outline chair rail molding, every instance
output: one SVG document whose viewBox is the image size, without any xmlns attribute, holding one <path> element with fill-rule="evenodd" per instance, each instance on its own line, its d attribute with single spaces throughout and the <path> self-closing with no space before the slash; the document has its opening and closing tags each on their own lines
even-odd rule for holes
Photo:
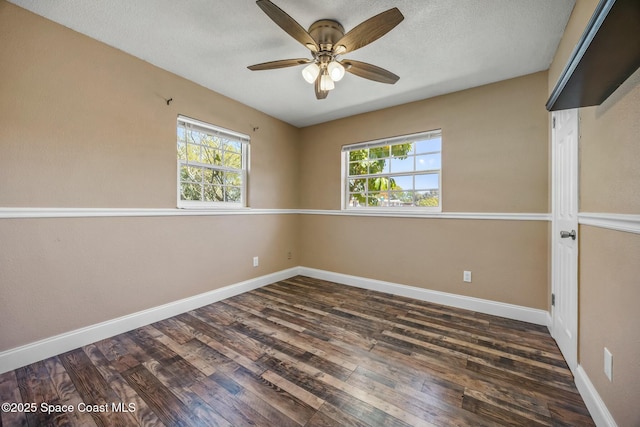
<svg viewBox="0 0 640 427">
<path fill-rule="evenodd" d="M 582 212 L 578 214 L 579 224 L 625 232 L 637 234 L 640 234 L 640 215 L 634 214 L 595 213 Z"/>
</svg>

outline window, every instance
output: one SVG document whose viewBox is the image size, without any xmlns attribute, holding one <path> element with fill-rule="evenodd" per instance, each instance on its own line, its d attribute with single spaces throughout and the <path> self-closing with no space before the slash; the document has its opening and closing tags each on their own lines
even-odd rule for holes
<svg viewBox="0 0 640 427">
<path fill-rule="evenodd" d="M 344 172 L 344 204 L 347 209 L 364 208 L 421 208 L 426 210 L 441 211 L 441 129 L 422 133 L 344 146 L 343 150 Z"/>
<path fill-rule="evenodd" d="M 179 115 L 177 123 L 178 193 L 178 207 L 246 207 L 247 156 L 249 140 L 248 136 Z"/>
</svg>

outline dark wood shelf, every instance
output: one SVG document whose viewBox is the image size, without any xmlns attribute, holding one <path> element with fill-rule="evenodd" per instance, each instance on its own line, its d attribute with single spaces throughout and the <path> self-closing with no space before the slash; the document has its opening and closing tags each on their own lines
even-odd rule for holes
<svg viewBox="0 0 640 427">
<path fill-rule="evenodd" d="M 547 110 L 552 111 L 598 105 L 605 101 L 620 85 L 640 67 L 640 0 L 601 0 L 549 98 L 546 104 Z"/>
</svg>

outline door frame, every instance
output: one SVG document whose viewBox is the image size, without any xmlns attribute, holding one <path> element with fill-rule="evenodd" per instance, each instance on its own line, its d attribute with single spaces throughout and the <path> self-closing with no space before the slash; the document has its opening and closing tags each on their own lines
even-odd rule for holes
<svg viewBox="0 0 640 427">
<path fill-rule="evenodd" d="M 578 297 L 579 287 L 578 280 L 579 240 L 576 241 L 575 254 L 575 269 L 569 269 L 572 276 L 568 284 L 561 281 L 558 276 L 558 264 L 561 260 L 557 250 L 561 229 L 557 216 L 558 209 L 556 195 L 560 189 L 560 181 L 557 176 L 559 167 L 564 166 L 557 163 L 560 161 L 557 148 L 556 117 L 560 114 L 552 111 L 551 118 L 551 136 L 552 174 L 551 194 L 552 210 L 551 217 L 552 221 L 551 234 L 551 296 L 552 304 L 550 308 L 551 323 L 550 328 L 551 335 L 556 341 L 561 329 L 559 325 L 554 296 L 559 294 L 559 287 L 575 283 L 575 291 L 570 294 L 576 299 L 568 302 L 572 308 L 571 312 L 572 338 L 569 348 L 560 349 L 570 369 L 574 375 L 578 364 L 577 356 L 578 352 Z M 571 181 L 567 186 L 571 195 L 576 197 L 576 203 L 575 207 L 576 221 L 579 207 L 579 110 L 573 109 L 572 124 L 576 133 L 576 147 L 571 153 L 571 158 L 567 158 L 566 162 L 574 162 L 575 172 L 571 177 Z M 576 233 L 579 226 L 576 224 Z M 561 191 L 560 195 L 567 193 Z"/>
</svg>

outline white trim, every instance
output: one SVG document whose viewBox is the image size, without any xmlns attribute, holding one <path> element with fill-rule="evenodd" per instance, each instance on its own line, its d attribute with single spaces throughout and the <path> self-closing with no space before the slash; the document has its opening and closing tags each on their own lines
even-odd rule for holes
<svg viewBox="0 0 640 427">
<path fill-rule="evenodd" d="M 548 311 L 471 297 L 437 291 L 356 276 L 305 267 L 299 267 L 299 274 L 310 277 L 356 287 L 398 295 L 415 299 L 474 311 L 540 325 L 548 325 Z"/>
<path fill-rule="evenodd" d="M 581 365 L 578 365 L 575 371 L 575 384 L 587 407 L 593 420 L 598 427 L 617 427 L 617 424 L 594 386 L 591 382 L 586 372 Z"/>
<path fill-rule="evenodd" d="M 484 213 L 462 212 L 428 212 L 417 210 L 403 210 L 403 208 L 397 208 L 399 209 L 375 210 L 364 209 L 360 210 L 355 209 L 343 210 L 301 210 L 300 214 L 319 215 L 358 216 L 387 217 L 417 218 L 438 219 L 452 219 L 475 220 L 510 220 L 533 221 L 550 221 L 551 217 L 549 213 Z"/>
<path fill-rule="evenodd" d="M 263 215 L 286 214 L 296 214 L 300 211 L 289 209 L 253 209 L 249 208 L 235 209 L 198 209 L 194 208 L 188 209 L 169 208 L 165 209 L 114 208 L 0 208 L 0 219 L 39 218 L 65 218 L 88 217 L 147 217 L 170 216 L 208 216 L 231 215 Z"/>
<path fill-rule="evenodd" d="M 341 151 L 344 152 L 352 151 L 370 148 L 375 148 L 390 145 L 395 145 L 405 143 L 408 141 L 412 142 L 417 141 L 425 141 L 442 137 L 442 128 L 427 131 L 384 138 L 375 140 L 343 145 Z"/>
<path fill-rule="evenodd" d="M 579 196 L 579 137 L 579 114 L 577 109 L 551 112 L 552 123 L 551 136 L 552 177 L 551 181 L 552 217 L 550 242 L 551 248 L 551 298 L 557 297 L 558 303 L 551 307 L 551 333 L 573 375 L 578 364 L 579 292 L 579 240 L 560 238 L 560 231 L 578 230 Z"/>
<path fill-rule="evenodd" d="M 439 219 L 489 220 L 544 221 L 551 221 L 551 215 L 547 213 L 484 213 L 462 212 L 444 212 L 438 213 L 419 211 L 381 210 L 372 211 L 342 210 L 284 209 L 225 208 L 221 209 L 137 208 L 53 208 L 31 207 L 0 207 L 0 219 L 41 218 L 113 217 L 146 217 L 169 216 L 208 216 L 231 215 L 265 215 L 288 214 L 388 217 Z M 579 213 L 579 224 L 615 230 L 640 234 L 640 215 L 593 213 Z"/>
<path fill-rule="evenodd" d="M 177 118 L 178 126 L 180 123 L 193 125 L 204 129 L 205 130 L 216 132 L 214 133 L 219 134 L 227 134 L 224 136 L 229 136 L 233 137 L 238 138 L 240 143 L 249 144 L 250 142 L 250 136 L 246 134 L 215 125 L 195 119 L 182 115 L 178 115 Z"/>
<path fill-rule="evenodd" d="M 8 350 L 0 353 L 0 374 L 71 350 L 116 335 L 219 301 L 299 274 L 299 267 L 289 269 L 262 276 L 190 297 L 100 323 L 61 334 L 19 347 Z"/>
<path fill-rule="evenodd" d="M 640 234 L 640 215 L 626 214 L 598 213 L 592 213 L 584 212 L 578 214 L 579 224 L 592 226 L 631 233 Z"/>
<path fill-rule="evenodd" d="M 367 211 L 348 210 L 275 209 L 231 208 L 209 209 L 203 208 L 199 209 L 193 208 L 188 209 L 170 208 L 163 209 L 151 208 L 82 208 L 0 207 L 0 219 L 41 218 L 111 217 L 145 217 L 168 216 L 208 216 L 231 215 L 265 215 L 290 214 L 386 217 L 438 219 L 491 220 L 551 221 L 550 213 L 482 213 L 448 212 L 438 213 L 418 211 L 385 210 Z"/>
</svg>

